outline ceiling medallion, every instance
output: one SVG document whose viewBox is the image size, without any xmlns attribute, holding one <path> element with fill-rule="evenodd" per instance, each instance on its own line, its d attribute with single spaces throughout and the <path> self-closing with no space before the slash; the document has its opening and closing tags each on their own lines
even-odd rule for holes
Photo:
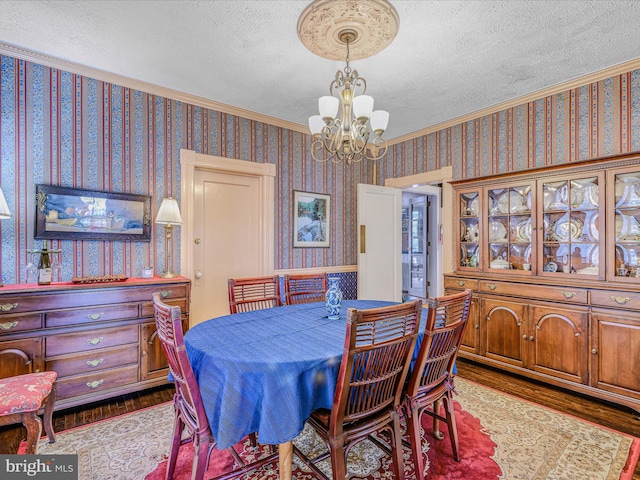
<svg viewBox="0 0 640 480">
<path fill-rule="evenodd" d="M 396 36 L 399 26 L 399 17 L 394 7 L 387 0 L 316 0 L 306 7 L 299 18 L 297 27 L 298 35 L 305 47 L 318 56 L 332 60 L 344 60 L 345 48 L 345 32 L 350 32 L 349 47 L 351 61 L 370 57 L 378 53 L 388 46 Z"/>
</svg>

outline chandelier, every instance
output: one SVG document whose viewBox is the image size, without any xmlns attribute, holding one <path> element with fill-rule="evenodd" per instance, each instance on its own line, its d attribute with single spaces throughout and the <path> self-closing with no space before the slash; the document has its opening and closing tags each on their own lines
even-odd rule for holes
<svg viewBox="0 0 640 480">
<path fill-rule="evenodd" d="M 377 160 L 383 157 L 387 150 L 387 142 L 381 136 L 388 126 L 389 112 L 381 110 L 373 111 L 374 98 L 366 94 L 366 80 L 358 75 L 357 70 L 352 70 L 349 64 L 349 45 L 355 38 L 355 32 L 348 30 L 341 32 L 340 39 L 346 43 L 346 65 L 343 71 L 338 70 L 329 87 L 330 96 L 321 96 L 318 102 L 320 114 L 309 117 L 309 127 L 314 139 L 311 148 L 311 154 L 314 160 L 321 162 L 330 160 L 335 163 L 345 162 L 349 164 L 366 158 Z M 321 155 L 324 149 L 329 156 Z"/>
<path fill-rule="evenodd" d="M 350 64 L 351 55 L 355 59 L 367 58 L 381 51 L 395 38 L 399 21 L 397 13 L 387 0 L 315 0 L 302 13 L 298 22 L 298 34 L 303 44 L 314 53 L 322 57 L 335 60 L 342 59 L 346 48 L 346 65 L 342 71 L 338 70 L 329 87 L 329 94 L 318 99 L 319 115 L 309 116 L 309 126 L 312 136 L 311 155 L 317 162 L 356 163 L 365 159 L 378 160 L 387 153 L 387 142 L 382 136 L 388 125 L 389 113 L 382 110 L 373 111 L 374 98 L 366 94 L 367 83 Z"/>
</svg>

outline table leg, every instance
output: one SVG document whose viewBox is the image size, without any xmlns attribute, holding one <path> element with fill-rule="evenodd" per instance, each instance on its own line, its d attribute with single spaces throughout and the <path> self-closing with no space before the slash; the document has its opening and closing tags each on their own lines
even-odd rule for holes
<svg viewBox="0 0 640 480">
<path fill-rule="evenodd" d="M 280 480 L 291 480 L 292 476 L 292 464 L 293 448 L 292 441 L 290 441 L 285 443 L 279 444 L 279 476 Z"/>
</svg>

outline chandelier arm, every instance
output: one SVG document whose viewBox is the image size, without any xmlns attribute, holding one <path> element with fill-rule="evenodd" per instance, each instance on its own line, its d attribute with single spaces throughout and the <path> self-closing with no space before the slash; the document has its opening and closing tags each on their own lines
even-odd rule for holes
<svg viewBox="0 0 640 480">
<path fill-rule="evenodd" d="M 329 156 L 326 157 L 321 154 L 325 151 L 324 144 L 321 139 L 315 139 L 311 145 L 310 152 L 313 159 L 317 162 L 321 163 L 325 163 L 329 160 Z"/>
<path fill-rule="evenodd" d="M 371 148 L 370 150 L 371 156 L 367 157 L 373 161 L 378 160 L 382 158 L 386 155 L 388 147 L 387 141 L 379 137 L 375 137 L 377 138 L 370 144 L 377 149 L 377 155 L 373 154 Z M 376 142 L 380 139 L 380 143 Z"/>
</svg>

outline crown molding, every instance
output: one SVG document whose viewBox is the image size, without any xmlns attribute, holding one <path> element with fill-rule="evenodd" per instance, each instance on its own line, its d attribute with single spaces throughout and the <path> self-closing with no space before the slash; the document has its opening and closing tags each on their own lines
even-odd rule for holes
<svg viewBox="0 0 640 480">
<path fill-rule="evenodd" d="M 55 57 L 6 43 L 0 41 L 0 53 L 48 67 L 60 69 L 99 80 L 202 107 L 302 133 L 309 134 L 308 127 L 304 125 L 233 106 L 128 77 Z M 640 58 L 637 58 L 532 93 L 451 119 L 387 141 L 389 146 L 409 141 L 444 129 L 552 95 L 599 81 L 640 68 Z"/>
<path fill-rule="evenodd" d="M 596 82 L 640 68 L 640 57 L 629 61 L 588 74 L 523 96 L 457 117 L 423 129 L 388 140 L 388 145 L 393 145 L 412 140 L 444 129 L 489 115 L 520 105 L 537 100 L 559 93 Z"/>
<path fill-rule="evenodd" d="M 297 123 L 262 114 L 252 111 L 175 90 L 110 72 L 34 51 L 0 41 L 0 54 L 6 55 L 48 67 L 67 71 L 76 74 L 117 85 L 206 108 L 220 112 L 279 127 L 303 133 L 308 134 L 308 127 Z"/>
</svg>

